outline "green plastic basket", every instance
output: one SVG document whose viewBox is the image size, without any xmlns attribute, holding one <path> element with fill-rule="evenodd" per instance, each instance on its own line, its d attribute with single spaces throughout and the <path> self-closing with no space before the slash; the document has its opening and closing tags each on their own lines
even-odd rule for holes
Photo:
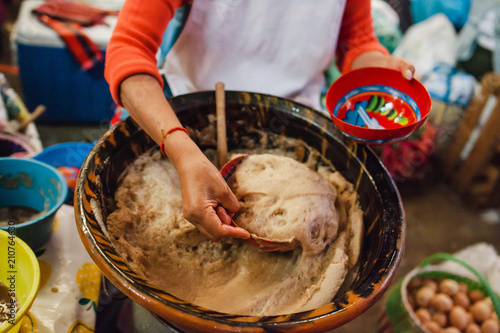
<svg viewBox="0 0 500 333">
<path fill-rule="evenodd" d="M 407 300 L 407 288 L 408 284 L 413 278 L 422 277 L 441 279 L 451 279 L 456 281 L 465 283 L 469 290 L 480 290 L 486 297 L 490 297 L 496 314 L 500 319 L 500 300 L 497 294 L 493 290 L 491 286 L 482 274 L 465 262 L 448 253 L 438 253 L 425 259 L 422 264 L 413 270 L 397 283 L 388 291 L 385 304 L 379 322 L 378 332 L 383 333 L 387 333 L 391 332 L 398 333 L 416 333 L 425 332 L 420 325 Z M 438 270 L 436 266 L 430 266 L 435 261 L 451 261 L 459 264 L 464 267 L 476 276 L 479 281 L 475 281 L 466 277 L 444 271 Z"/>
</svg>

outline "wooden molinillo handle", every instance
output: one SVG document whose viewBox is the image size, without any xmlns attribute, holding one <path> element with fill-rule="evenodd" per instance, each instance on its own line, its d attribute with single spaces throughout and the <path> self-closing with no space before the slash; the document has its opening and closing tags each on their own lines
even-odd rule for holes
<svg viewBox="0 0 500 333">
<path fill-rule="evenodd" d="M 26 117 L 19 125 L 18 131 L 23 132 L 27 127 L 30 123 L 37 119 L 40 115 L 44 113 L 46 109 L 44 105 L 38 105 L 32 113 L 27 115 Z"/>
<path fill-rule="evenodd" d="M 219 82 L 215 84 L 216 102 L 216 108 L 217 130 L 217 149 L 218 167 L 221 168 L 228 160 L 227 146 L 226 127 L 225 104 L 225 87 L 223 82 Z"/>
</svg>

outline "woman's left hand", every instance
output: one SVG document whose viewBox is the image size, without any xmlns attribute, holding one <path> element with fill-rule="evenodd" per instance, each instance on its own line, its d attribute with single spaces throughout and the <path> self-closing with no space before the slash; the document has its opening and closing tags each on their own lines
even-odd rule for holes
<svg viewBox="0 0 500 333">
<path fill-rule="evenodd" d="M 402 58 L 396 56 L 385 54 L 375 51 L 368 51 L 363 53 L 362 53 L 352 62 L 351 69 L 352 70 L 364 67 L 372 67 L 372 66 L 389 68 L 392 69 L 399 70 L 406 79 L 411 80 L 414 76 L 415 71 L 415 67 L 407 62 Z"/>
</svg>

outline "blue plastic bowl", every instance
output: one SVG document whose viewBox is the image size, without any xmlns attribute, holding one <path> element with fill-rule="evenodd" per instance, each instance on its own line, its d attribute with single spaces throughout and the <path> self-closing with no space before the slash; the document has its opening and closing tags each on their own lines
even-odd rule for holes
<svg viewBox="0 0 500 333">
<path fill-rule="evenodd" d="M 43 212 L 31 220 L 15 225 L 16 231 L 16 235 L 23 240 L 35 251 L 41 248 L 50 238 L 54 224 L 56 211 L 62 206 L 67 195 L 68 189 L 65 179 L 55 168 L 45 163 L 31 159 L 27 159 L 7 157 L 0 157 L 0 207 L 15 206 L 22 206 L 31 208 Z M 0 229 L 7 230 L 9 225 L 5 226 L 1 226 Z"/>
<path fill-rule="evenodd" d="M 95 144 L 83 142 L 67 142 L 65 143 L 56 144 L 46 148 L 40 153 L 33 157 L 33 159 L 49 164 L 55 168 L 64 167 L 75 167 L 80 169 L 85 159 Z M 68 194 L 64 203 L 73 206 L 74 188 L 68 187 Z"/>
</svg>

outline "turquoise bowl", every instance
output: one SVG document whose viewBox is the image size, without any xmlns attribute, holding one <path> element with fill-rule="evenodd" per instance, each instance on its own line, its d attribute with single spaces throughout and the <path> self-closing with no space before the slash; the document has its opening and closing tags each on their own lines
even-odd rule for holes
<svg viewBox="0 0 500 333">
<path fill-rule="evenodd" d="M 18 224 L 11 220 L 5 225 L 0 226 L 0 229 L 7 230 L 9 226 L 15 226 L 16 236 L 20 238 L 24 241 L 35 251 L 39 249 L 49 241 L 54 224 L 56 211 L 62 206 L 67 195 L 68 188 L 65 180 L 61 173 L 51 166 L 45 163 L 30 159 L 15 158 L 9 157 L 2 157 L 0 160 L 0 199 L 0 207 L 18 206 L 31 208 L 41 212 L 29 220 Z"/>
<path fill-rule="evenodd" d="M 73 205 L 74 197 L 74 184 L 78 175 L 78 171 L 81 167 L 86 157 L 93 147 L 93 143 L 79 142 L 66 142 L 53 145 L 45 148 L 38 154 L 33 157 L 33 159 L 46 163 L 56 168 L 73 168 L 77 171 L 70 175 L 66 174 L 68 189 L 68 194 L 64 204 Z M 64 172 L 62 176 L 65 176 Z"/>
</svg>

